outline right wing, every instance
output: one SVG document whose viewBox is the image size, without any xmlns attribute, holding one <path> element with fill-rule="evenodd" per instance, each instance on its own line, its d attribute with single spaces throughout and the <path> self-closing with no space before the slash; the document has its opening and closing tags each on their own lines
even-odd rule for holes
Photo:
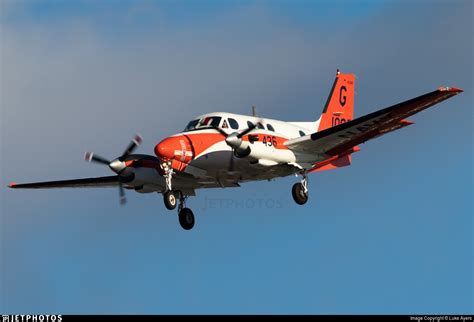
<svg viewBox="0 0 474 322">
<path fill-rule="evenodd" d="M 114 187 L 118 187 L 119 183 L 118 176 L 108 176 L 104 177 L 100 177 L 79 179 L 68 180 L 54 181 L 43 182 L 29 183 L 20 184 L 14 183 L 10 183 L 9 186 L 10 188 L 19 189 L 38 189 L 61 188 L 95 188 Z"/>
<path fill-rule="evenodd" d="M 446 87 L 441 87 L 434 91 L 412 99 L 380 110 L 358 118 L 303 137 L 286 141 L 285 144 L 289 149 L 300 155 L 303 162 L 313 163 L 320 162 L 329 158 L 351 152 L 353 148 L 362 143 L 379 136 L 406 126 L 412 123 L 404 119 L 462 92 L 461 89 Z"/>
</svg>

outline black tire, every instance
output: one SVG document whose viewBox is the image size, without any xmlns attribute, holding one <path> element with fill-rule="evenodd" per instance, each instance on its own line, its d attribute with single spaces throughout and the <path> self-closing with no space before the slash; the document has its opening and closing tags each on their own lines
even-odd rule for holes
<svg viewBox="0 0 474 322">
<path fill-rule="evenodd" d="M 305 204 L 308 200 L 308 196 L 307 192 L 304 191 L 303 186 L 301 183 L 297 183 L 293 185 L 292 190 L 292 195 L 294 200 L 297 204 L 301 205 Z"/>
<path fill-rule="evenodd" d="M 186 230 L 189 230 L 193 228 L 195 223 L 195 218 L 193 213 L 191 209 L 187 208 L 183 208 L 178 214 L 179 222 L 182 228 Z"/>
<path fill-rule="evenodd" d="M 176 208 L 178 200 L 177 199 L 177 194 L 173 191 L 168 191 L 163 195 L 164 199 L 164 203 L 166 207 L 168 210 L 172 210 Z"/>
</svg>

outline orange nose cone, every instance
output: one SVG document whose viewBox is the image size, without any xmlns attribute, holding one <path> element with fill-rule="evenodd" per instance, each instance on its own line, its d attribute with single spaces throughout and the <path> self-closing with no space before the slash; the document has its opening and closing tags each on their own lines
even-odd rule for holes
<svg viewBox="0 0 474 322">
<path fill-rule="evenodd" d="M 176 139 L 172 137 L 173 138 L 167 138 L 163 140 L 155 146 L 155 154 L 161 159 L 173 159 L 175 154 L 175 150 L 179 149 L 179 143 Z"/>
<path fill-rule="evenodd" d="M 155 147 L 155 153 L 160 159 L 171 160 L 173 159 L 178 161 L 187 163 L 192 160 L 193 156 L 193 149 L 191 143 L 187 137 L 183 136 L 173 136 L 165 139 L 159 143 Z"/>
</svg>

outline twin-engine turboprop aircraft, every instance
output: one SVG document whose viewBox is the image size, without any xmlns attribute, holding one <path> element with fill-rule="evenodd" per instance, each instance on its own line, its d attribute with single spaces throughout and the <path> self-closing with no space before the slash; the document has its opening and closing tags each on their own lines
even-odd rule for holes
<svg viewBox="0 0 474 322">
<path fill-rule="evenodd" d="M 172 210 L 178 205 L 179 224 L 186 230 L 193 228 L 195 221 L 193 212 L 184 205 L 188 196 L 195 196 L 196 189 L 238 187 L 241 183 L 294 175 L 300 175 L 302 180 L 292 186 L 292 195 L 296 203 L 303 205 L 308 201 L 308 173 L 333 169 L 351 165 L 351 155 L 359 150 L 358 144 L 412 124 L 406 118 L 462 92 L 460 88 L 440 87 L 434 91 L 355 119 L 353 114 L 355 75 L 343 74 L 338 71 L 328 99 L 318 120 L 307 122 L 289 122 L 257 117 L 255 111 L 252 116 L 215 112 L 199 116 L 190 121 L 183 131 L 164 139 L 154 147 L 155 155 L 131 154 L 142 141 L 141 136 L 136 136 L 121 156 L 111 161 L 91 152 L 85 154 L 86 160 L 106 165 L 116 174 L 112 176 L 69 180 L 20 184 L 10 183 L 9 188 L 119 187 L 121 203 L 125 202 L 124 189 L 134 190 L 140 193 L 158 192 L 163 194 L 166 208 Z"/>
</svg>

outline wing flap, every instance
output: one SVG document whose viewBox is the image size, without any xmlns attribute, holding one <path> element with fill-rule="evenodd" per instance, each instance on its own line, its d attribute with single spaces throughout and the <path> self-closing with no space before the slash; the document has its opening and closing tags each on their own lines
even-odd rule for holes
<svg viewBox="0 0 474 322">
<path fill-rule="evenodd" d="M 108 176 L 104 177 L 87 178 L 67 180 L 53 181 L 42 182 L 28 183 L 18 184 L 13 182 L 9 184 L 9 188 L 18 189 L 40 189 L 63 188 L 96 188 L 117 187 L 119 182 L 118 180 L 118 176 Z"/>
<path fill-rule="evenodd" d="M 312 168 L 309 172 L 324 171 L 342 167 L 349 166 L 351 163 L 351 157 L 353 153 L 360 151 L 359 147 L 356 146 L 338 155 L 335 155 L 323 161 L 314 164 Z"/>
</svg>

